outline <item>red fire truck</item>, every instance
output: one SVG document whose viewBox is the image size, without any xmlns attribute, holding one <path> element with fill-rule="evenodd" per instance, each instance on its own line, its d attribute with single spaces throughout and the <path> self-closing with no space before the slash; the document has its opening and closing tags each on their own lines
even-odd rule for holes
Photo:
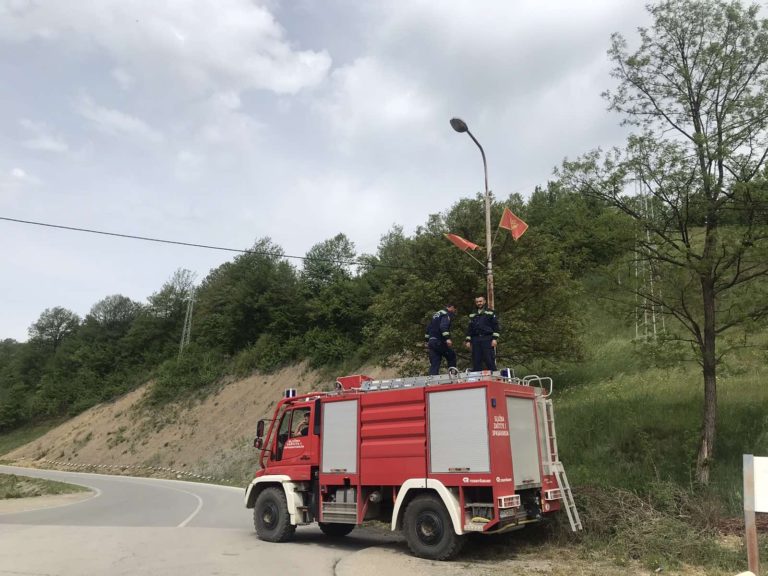
<svg viewBox="0 0 768 576">
<path fill-rule="evenodd" d="M 298 395 L 291 389 L 277 405 L 272 419 L 259 421 L 254 445 L 260 449 L 260 468 L 245 493 L 245 507 L 254 509 L 254 528 L 261 539 L 277 543 L 291 539 L 297 526 L 318 522 L 320 529 L 330 537 L 342 537 L 366 520 L 376 519 L 391 523 L 391 530 L 402 530 L 412 552 L 419 557 L 443 560 L 458 554 L 469 531 L 490 534 L 521 528 L 565 508 L 572 530 L 581 530 L 581 524 L 563 466 L 559 462 L 551 398 L 552 379 L 533 376 L 519 379 L 506 373 L 488 371 L 376 381 L 361 375 L 338 378 L 335 391 Z"/>
</svg>

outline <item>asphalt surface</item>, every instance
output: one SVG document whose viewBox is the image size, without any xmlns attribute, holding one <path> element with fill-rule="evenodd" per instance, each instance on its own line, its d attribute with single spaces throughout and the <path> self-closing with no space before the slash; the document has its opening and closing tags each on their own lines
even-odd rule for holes
<svg viewBox="0 0 768 576">
<path fill-rule="evenodd" d="M 55 480 L 81 485 L 94 490 L 94 496 L 75 505 L 11 514 L 0 514 L 0 524 L 19 524 L 69 526 L 157 527 L 197 527 L 243 529 L 247 530 L 252 528 L 249 510 L 245 509 L 242 501 L 243 489 L 198 483 L 180 481 L 45 470 L 0 466 L 0 473 L 9 473 Z"/>
<path fill-rule="evenodd" d="M 85 486 L 94 491 L 90 498 L 44 509 L 0 514 L 0 575 L 59 575 L 63 576 L 145 574 L 197 576 L 202 575 L 277 574 L 281 576 L 302 575 L 401 574 L 406 565 L 398 566 L 398 561 L 407 562 L 409 574 L 432 574 L 432 564 L 409 556 L 401 539 L 386 532 L 357 528 L 350 536 L 338 541 L 329 540 L 314 526 L 299 528 L 292 543 L 276 544 L 260 541 L 252 529 L 252 510 L 246 510 L 243 503 L 244 489 L 180 481 L 80 473 L 0 466 L 0 472 L 52 479 Z M 382 562 L 372 561 L 370 551 L 365 557 L 365 566 L 355 565 L 355 555 L 374 546 L 382 555 Z"/>
</svg>

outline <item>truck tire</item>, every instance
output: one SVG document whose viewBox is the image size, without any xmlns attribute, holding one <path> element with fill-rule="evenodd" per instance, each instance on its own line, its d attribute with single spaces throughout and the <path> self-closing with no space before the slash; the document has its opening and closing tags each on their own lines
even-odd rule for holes
<svg viewBox="0 0 768 576">
<path fill-rule="evenodd" d="M 318 525 L 322 532 L 327 536 L 331 538 L 340 538 L 347 535 L 355 528 L 356 524 L 336 523 L 329 523 L 319 522 Z"/>
<path fill-rule="evenodd" d="M 458 554 L 465 542 L 464 537 L 456 534 L 449 514 L 441 499 L 433 494 L 423 494 L 414 498 L 407 507 L 404 514 L 403 532 L 410 549 L 417 557 L 435 560 L 447 560 Z"/>
<path fill-rule="evenodd" d="M 285 542 L 293 536 L 296 526 L 291 524 L 285 493 L 282 488 L 267 487 L 257 497 L 254 508 L 254 524 L 257 535 L 260 539 L 271 542 Z"/>
</svg>

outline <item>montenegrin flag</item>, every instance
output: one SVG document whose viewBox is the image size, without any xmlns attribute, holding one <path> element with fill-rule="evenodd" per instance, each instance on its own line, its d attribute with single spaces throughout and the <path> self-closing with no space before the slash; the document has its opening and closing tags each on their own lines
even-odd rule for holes
<svg viewBox="0 0 768 576">
<path fill-rule="evenodd" d="M 445 234 L 445 237 L 457 247 L 463 251 L 472 250 L 479 248 L 479 246 L 461 237 L 454 234 Z"/>
<path fill-rule="evenodd" d="M 526 223 L 505 207 L 502 217 L 499 224 L 499 227 L 509 230 L 514 240 L 517 240 L 524 234 L 528 227 Z"/>
</svg>

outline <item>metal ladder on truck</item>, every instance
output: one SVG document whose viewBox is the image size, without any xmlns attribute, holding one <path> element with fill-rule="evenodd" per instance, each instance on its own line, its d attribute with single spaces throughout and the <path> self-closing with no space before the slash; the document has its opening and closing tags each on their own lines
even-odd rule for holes
<svg viewBox="0 0 768 576">
<path fill-rule="evenodd" d="M 571 489 L 563 465 L 559 459 L 553 407 L 551 399 L 539 396 L 537 400 L 543 411 L 546 448 L 545 455 L 548 461 L 544 465 L 549 468 L 549 473 L 555 475 L 560 488 L 561 496 L 572 531 L 576 532 L 582 530 L 582 525 Z"/>
</svg>

